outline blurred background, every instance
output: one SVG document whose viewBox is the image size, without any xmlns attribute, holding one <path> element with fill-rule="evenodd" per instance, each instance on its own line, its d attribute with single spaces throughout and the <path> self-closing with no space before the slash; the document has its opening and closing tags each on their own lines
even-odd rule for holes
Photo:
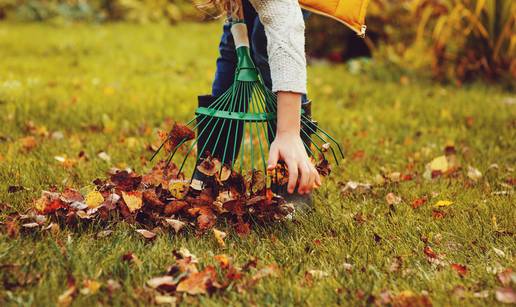
<svg viewBox="0 0 516 307">
<path fill-rule="evenodd" d="M 516 73 L 516 1 L 512 0 L 371 0 L 366 21 L 368 28 L 366 39 L 361 39 L 345 27 L 332 20 L 314 15 L 309 19 L 307 29 L 307 50 L 311 61 L 347 62 L 351 72 L 359 73 L 364 71 L 386 75 L 380 77 L 399 79 L 407 75 L 460 85 L 473 81 L 496 82 L 510 90 L 514 89 Z M 81 22 L 101 24 L 105 23 L 124 22 L 143 24 L 153 23 L 214 22 L 213 12 L 203 12 L 197 9 L 190 0 L 0 0 L 0 24 L 6 20 L 18 22 L 48 22 L 58 24 Z"/>
</svg>

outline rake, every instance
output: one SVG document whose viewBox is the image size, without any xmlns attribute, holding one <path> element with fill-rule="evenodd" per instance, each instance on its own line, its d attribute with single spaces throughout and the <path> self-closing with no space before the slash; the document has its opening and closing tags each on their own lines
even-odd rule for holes
<svg viewBox="0 0 516 307">
<path fill-rule="evenodd" d="M 227 91 L 215 100 L 207 107 L 201 106 L 196 109 L 195 117 L 186 124 L 191 129 L 197 132 L 197 137 L 187 148 L 179 167 L 179 172 L 181 172 L 189 156 L 196 155 L 196 166 L 207 157 L 217 158 L 221 162 L 221 170 L 224 165 L 233 170 L 246 171 L 262 171 L 265 175 L 267 168 L 267 156 L 270 145 L 275 137 L 277 105 L 277 96 L 265 86 L 262 76 L 252 60 L 250 53 L 250 46 L 242 9 L 241 0 L 236 0 L 237 9 L 233 10 L 231 31 L 234 39 L 237 57 L 238 61 L 233 83 Z M 337 164 L 339 160 L 338 156 L 344 157 L 342 149 L 339 143 L 325 131 L 319 127 L 316 121 L 312 120 L 309 108 L 302 108 L 301 113 L 301 137 L 308 154 L 313 157 L 318 153 L 325 162 L 326 156 L 329 152 Z M 185 138 L 176 144 L 168 156 L 167 163 L 171 162 L 181 146 L 190 140 Z M 199 172 L 193 172 L 191 180 L 192 186 L 202 190 L 202 184 Z M 153 157 L 160 151 L 164 144 L 162 144 Z"/>
</svg>

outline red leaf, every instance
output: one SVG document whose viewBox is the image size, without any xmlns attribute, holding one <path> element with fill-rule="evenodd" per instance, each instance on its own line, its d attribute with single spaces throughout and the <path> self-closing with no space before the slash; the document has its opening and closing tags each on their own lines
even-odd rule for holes
<svg viewBox="0 0 516 307">
<path fill-rule="evenodd" d="M 459 276 L 463 277 L 467 274 L 468 270 L 466 266 L 461 264 L 456 263 L 452 263 L 454 264 L 451 264 L 452 269 L 456 271 L 459 275 Z"/>
<path fill-rule="evenodd" d="M 425 197 L 421 197 L 423 198 L 418 198 L 413 201 L 412 203 L 412 207 L 415 209 L 419 208 L 420 207 L 426 203 L 427 202 L 427 198 Z"/>
<path fill-rule="evenodd" d="M 425 245 L 424 252 L 427 257 L 435 259 L 438 258 L 437 254 L 434 252 L 430 246 L 426 246 Z"/>
</svg>

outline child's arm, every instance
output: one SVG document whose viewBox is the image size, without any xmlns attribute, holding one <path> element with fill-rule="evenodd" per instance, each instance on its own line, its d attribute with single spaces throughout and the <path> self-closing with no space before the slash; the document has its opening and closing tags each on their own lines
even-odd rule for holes
<svg viewBox="0 0 516 307">
<path fill-rule="evenodd" d="M 278 100 L 277 123 L 276 137 L 271 145 L 268 164 L 268 169 L 274 169 L 279 159 L 283 160 L 287 164 L 289 175 L 288 192 L 293 194 L 299 178 L 298 194 L 309 193 L 313 188 L 321 185 L 321 180 L 317 171 L 311 162 L 307 154 L 300 136 L 300 122 L 301 94 L 289 92 L 278 92 Z"/>
<path fill-rule="evenodd" d="M 310 192 L 314 187 L 321 184 L 320 177 L 308 156 L 300 136 L 301 94 L 306 93 L 306 70 L 305 41 L 304 34 L 305 26 L 298 0 L 250 0 L 257 12 L 264 27 L 267 38 L 267 45 L 268 57 L 271 74 L 273 91 L 277 93 L 278 98 L 277 130 L 275 139 L 271 145 L 269 156 L 269 169 L 273 169 L 280 158 L 288 165 L 289 175 L 288 191 L 293 194 L 299 178 L 298 193 L 302 194 Z"/>
</svg>

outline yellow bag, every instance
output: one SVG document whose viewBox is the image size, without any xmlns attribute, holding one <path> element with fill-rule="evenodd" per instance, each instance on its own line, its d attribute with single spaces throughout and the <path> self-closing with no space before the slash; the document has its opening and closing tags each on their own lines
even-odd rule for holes
<svg viewBox="0 0 516 307">
<path fill-rule="evenodd" d="M 348 26 L 360 36 L 364 36 L 366 28 L 365 23 L 366 10 L 369 0 L 299 0 L 300 5 L 305 9 L 314 13 L 329 17 L 338 21 Z"/>
</svg>

